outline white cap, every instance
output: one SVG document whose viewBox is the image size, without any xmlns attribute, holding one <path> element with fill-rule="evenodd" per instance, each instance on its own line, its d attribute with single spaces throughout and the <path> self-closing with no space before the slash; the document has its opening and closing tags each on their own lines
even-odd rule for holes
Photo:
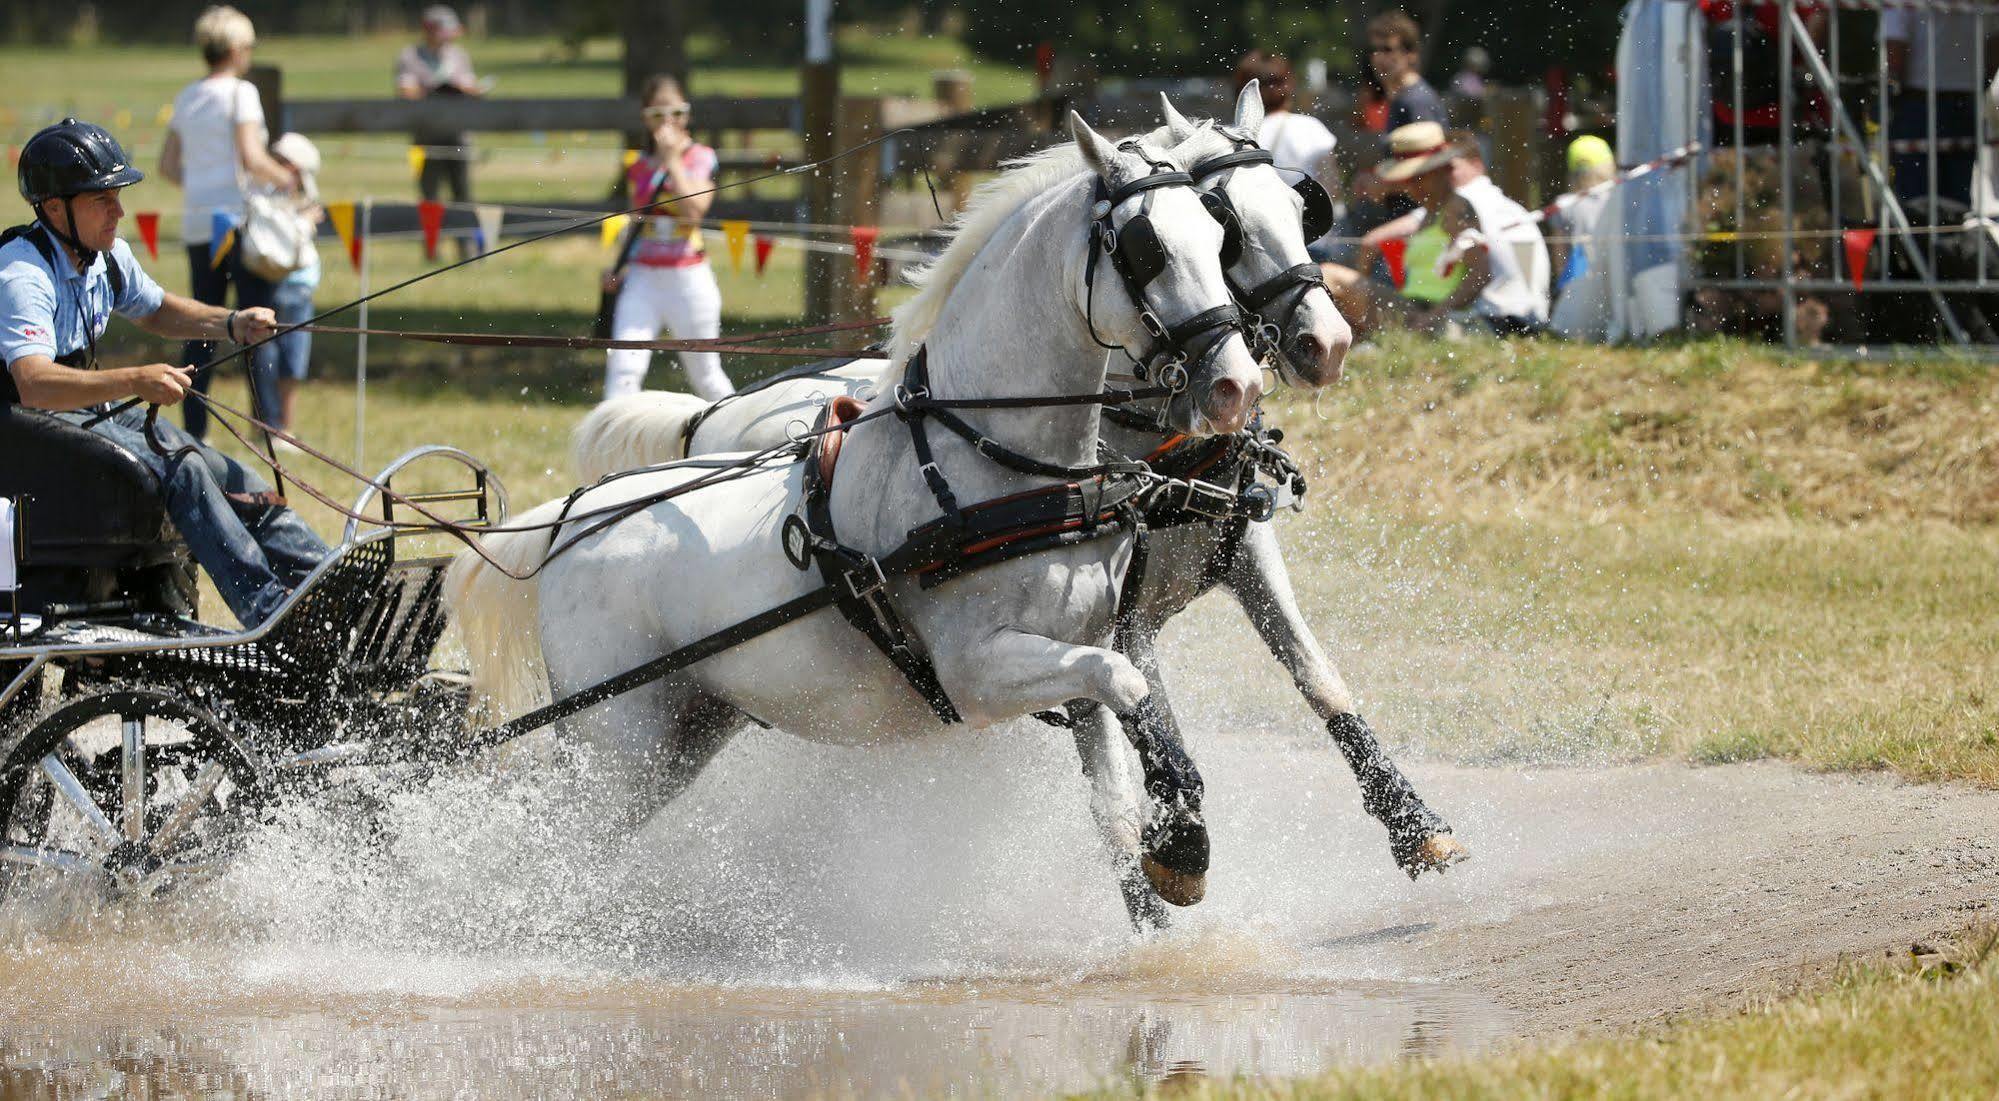
<svg viewBox="0 0 1999 1101">
<path fill-rule="evenodd" d="M 271 152 L 296 168 L 304 176 L 316 176 L 322 165 L 321 154 L 313 142 L 300 133 L 288 132 L 279 137 L 271 146 Z"/>
</svg>

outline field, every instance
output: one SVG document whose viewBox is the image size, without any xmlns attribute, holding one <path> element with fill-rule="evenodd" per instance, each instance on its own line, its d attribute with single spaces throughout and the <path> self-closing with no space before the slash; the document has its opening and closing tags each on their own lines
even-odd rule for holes
<svg viewBox="0 0 1999 1101">
<path fill-rule="evenodd" d="M 1266 403 L 1312 480 L 1305 514 L 1281 519 L 1304 609 L 1395 746 L 1471 788 L 1510 770 L 1567 783 L 1607 766 L 1784 789 L 1794 769 L 1873 774 L 1868 796 L 1986 807 L 1999 781 L 1999 382 L 1989 364 L 1942 358 L 1883 364 L 1793 356 L 1725 341 L 1615 350 L 1548 342 L 1439 344 L 1394 338 L 1355 353 L 1345 382 L 1315 397 L 1280 392 Z M 1193 1095 L 1299 1097 L 1969 1096 L 1993 1081 L 1993 943 L 1969 902 L 1948 923 L 1961 937 L 1911 962 L 1837 961 L 1772 951 L 1798 974 L 1686 1004 L 1727 1014 L 1665 1023 L 1611 1014 L 1606 1037 L 1586 1019 L 1528 1031 L 1584 1037 L 1473 1058 L 1422 1059 L 1292 1081 L 1197 1085 Z M 602 362 L 592 354 L 453 351 L 378 339 L 371 349 L 363 465 L 373 467 L 418 443 L 454 443 L 492 462 L 522 507 L 568 489 L 565 437 L 596 392 Z M 588 324 L 602 251 L 580 238 L 516 253 L 420 285 L 371 311 L 377 327 L 578 333 Z M 187 50 L 0 51 L 2 130 L 60 109 L 131 118 L 137 148 L 156 147 L 151 111 L 191 74 Z M 617 164 L 611 143 L 494 141 L 488 197 L 547 202 L 592 195 Z M 483 42 L 475 55 L 509 94 L 607 94 L 618 78 L 608 42 L 565 59 L 546 41 Z M 291 40 L 264 46 L 299 95 L 371 94 L 399 40 Z M 342 460 L 355 460 L 354 343 L 321 337 L 297 432 Z M 954 45 L 878 36 L 852 41 L 850 83 L 882 91 L 922 93 L 931 69 L 965 62 Z M 787 322 L 799 309 L 799 254 L 780 249 L 765 277 L 721 267 L 728 332 Z M 1787 854 L 1783 846 L 1816 847 L 1795 835 L 1709 837 L 1687 866 L 1769 858 L 1773 882 L 1837 879 L 1839 851 Z M 411 190 L 400 144 L 355 142 L 330 147 L 329 188 L 398 196 Z M 1869 854 L 1914 885 L 1978 882 L 1904 821 L 1899 838 Z M 788 72 L 724 66 L 713 43 L 695 43 L 701 91 L 787 92 Z M 101 102 L 37 103 L 29 89 L 63 86 L 62 74 L 115 56 L 123 79 Z M 1297 705 L 1283 694 L 1214 703 L 1219 690 L 1182 675 L 1206 714 L 1295 725 Z M 426 270 L 414 245 L 398 241 L 377 250 L 374 286 Z M 1012 99 L 1027 86 L 1024 73 L 978 66 L 981 101 Z M 322 304 L 354 296 L 356 276 L 330 255 Z M 1231 611 L 1201 620 L 1248 654 L 1255 649 Z M 118 339 L 115 362 L 170 355 L 169 347 Z M 352 495 L 335 475 L 299 459 L 299 471 L 340 498 Z M 1839 882 L 1822 882 L 1827 926 L 1848 912 Z M 178 257 L 166 251 L 156 269 L 171 289 L 185 284 Z M 292 494 L 322 533 L 339 530 L 330 512 Z M 773 365 L 734 356 L 727 367 L 742 382 Z M 223 401 L 248 405 L 234 373 L 216 387 Z M 649 384 L 676 388 L 679 374 L 662 360 Z M 1676 902 L 1637 897 L 1623 915 Z M 157 206 L 172 211 L 178 196 L 160 184 Z"/>
</svg>

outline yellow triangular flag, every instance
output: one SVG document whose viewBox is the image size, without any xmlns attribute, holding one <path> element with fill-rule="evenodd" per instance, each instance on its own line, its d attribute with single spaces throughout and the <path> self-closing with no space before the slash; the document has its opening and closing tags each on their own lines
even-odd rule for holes
<svg viewBox="0 0 1999 1101">
<path fill-rule="evenodd" d="M 426 161 L 426 152 L 423 146 L 411 146 L 408 151 L 408 158 L 411 170 L 414 175 L 421 175 Z"/>
<path fill-rule="evenodd" d="M 623 158 L 622 162 L 625 168 L 629 170 L 638 161 L 640 154 L 638 150 L 632 149 L 627 149 L 623 151 Z"/>
<path fill-rule="evenodd" d="M 629 215 L 619 214 L 604 221 L 600 226 L 602 245 L 607 251 L 614 245 L 630 220 Z"/>
<path fill-rule="evenodd" d="M 358 255 L 355 239 L 356 211 L 355 203 L 350 201 L 324 203 L 326 215 L 334 227 L 338 236 L 351 258 Z"/>
<path fill-rule="evenodd" d="M 123 133 L 131 128 L 133 119 L 132 112 L 128 109 L 118 109 L 114 115 L 114 128 Z"/>
<path fill-rule="evenodd" d="M 171 102 L 162 105 L 156 114 L 155 118 L 158 125 L 163 126 L 167 125 L 171 120 L 173 116 L 173 110 Z"/>
<path fill-rule="evenodd" d="M 731 262 L 732 271 L 740 273 L 745 248 L 750 232 L 749 222 L 732 220 L 722 222 L 722 229 Z"/>
</svg>

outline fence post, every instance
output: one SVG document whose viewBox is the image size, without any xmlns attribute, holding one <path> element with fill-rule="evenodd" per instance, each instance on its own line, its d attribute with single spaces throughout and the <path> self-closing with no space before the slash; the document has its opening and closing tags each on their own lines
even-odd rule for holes
<svg viewBox="0 0 1999 1101">
<path fill-rule="evenodd" d="M 835 225 L 850 227 L 878 227 L 880 223 L 883 149 L 879 147 L 851 156 L 830 170 L 834 185 Z M 836 320 L 860 320 L 875 316 L 875 282 L 872 270 L 860 272 L 855 269 L 856 258 L 842 252 L 823 253 L 836 267 L 833 285 L 837 289 L 831 298 Z M 848 97 L 840 101 L 837 133 L 838 149 L 851 148 L 881 133 L 882 105 L 878 98 Z"/>
<path fill-rule="evenodd" d="M 837 60 L 806 63 L 802 76 L 801 122 L 804 158 L 808 162 L 822 161 L 836 151 L 840 78 Z M 814 250 L 805 254 L 805 315 L 811 323 L 824 323 L 833 317 L 835 310 L 834 290 L 840 273 L 835 256 Z M 817 226 L 839 222 L 836 202 L 837 174 L 848 165 L 844 162 L 825 166 L 806 175 L 807 220 Z"/>
</svg>

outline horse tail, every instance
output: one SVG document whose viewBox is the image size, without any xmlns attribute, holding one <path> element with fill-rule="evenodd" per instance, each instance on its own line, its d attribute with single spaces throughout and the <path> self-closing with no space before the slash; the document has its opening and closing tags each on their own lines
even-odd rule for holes
<svg viewBox="0 0 1999 1101">
<path fill-rule="evenodd" d="M 691 421 L 713 403 L 694 395 L 675 391 L 649 390 L 601 402 L 577 425 L 571 440 L 571 462 L 580 481 L 588 485 L 608 474 L 686 458 L 686 430 Z"/>
<path fill-rule="evenodd" d="M 457 553 L 447 570 L 444 581 L 445 605 L 468 652 L 474 686 L 482 696 L 508 714 L 518 714 L 546 702 L 549 692 L 540 639 L 538 577 L 520 580 L 508 574 L 528 574 L 543 562 L 553 539 L 553 528 L 495 533 L 476 537 L 492 562 L 470 548 Z M 557 499 L 506 520 L 509 527 L 549 524 L 559 517 L 565 502 Z"/>
</svg>

